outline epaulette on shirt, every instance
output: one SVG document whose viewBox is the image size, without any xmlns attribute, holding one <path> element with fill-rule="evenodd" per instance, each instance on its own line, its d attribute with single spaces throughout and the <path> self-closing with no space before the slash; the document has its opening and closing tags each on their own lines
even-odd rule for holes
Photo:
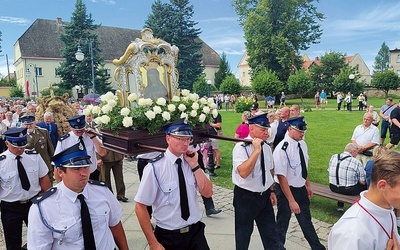
<svg viewBox="0 0 400 250">
<path fill-rule="evenodd" d="M 101 186 L 108 187 L 106 183 L 106 182 L 103 181 L 89 180 L 88 183 L 95 185 Z"/>
<path fill-rule="evenodd" d="M 240 145 L 243 147 L 248 147 L 246 146 L 253 144 L 250 142 L 244 142 Z"/>
<path fill-rule="evenodd" d="M 57 188 L 55 187 L 53 187 L 49 189 L 45 192 L 37 196 L 31 200 L 33 204 L 36 204 L 40 202 L 54 194 L 57 190 Z"/>
<path fill-rule="evenodd" d="M 5 158 L 6 160 L 6 155 L 0 155 L 0 161 L 4 160 Z"/>
<path fill-rule="evenodd" d="M 157 157 L 156 157 L 152 159 L 150 159 L 149 158 L 148 163 L 154 163 L 163 158 L 164 157 L 164 153 L 159 154 Z"/>
<path fill-rule="evenodd" d="M 283 144 L 281 149 L 285 151 L 286 151 L 288 146 L 288 142 L 286 140 Z"/>
<path fill-rule="evenodd" d="M 62 141 L 68 138 L 69 136 L 70 138 L 70 134 L 69 133 L 64 135 L 60 138 L 59 137 L 59 141 Z"/>
<path fill-rule="evenodd" d="M 25 152 L 27 154 L 38 154 L 39 152 L 33 149 L 26 149 Z"/>
</svg>

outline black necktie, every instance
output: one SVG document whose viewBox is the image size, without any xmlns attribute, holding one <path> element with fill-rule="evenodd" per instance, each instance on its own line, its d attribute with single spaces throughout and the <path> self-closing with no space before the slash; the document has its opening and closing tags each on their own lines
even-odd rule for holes
<svg viewBox="0 0 400 250">
<path fill-rule="evenodd" d="M 83 194 L 80 194 L 77 196 L 81 203 L 81 219 L 83 235 L 84 243 L 84 249 L 96 249 L 94 236 L 93 234 L 93 230 L 91 222 L 91 219 L 88 207 L 84 197 Z"/>
<path fill-rule="evenodd" d="M 176 161 L 176 163 L 178 166 L 179 187 L 180 193 L 180 198 L 181 212 L 181 216 L 186 222 L 190 215 L 188 200 L 186 187 L 185 180 L 182 169 L 181 164 L 182 161 L 179 157 Z"/>
<path fill-rule="evenodd" d="M 307 177 L 307 171 L 306 164 L 304 156 L 302 149 L 300 145 L 300 143 L 298 143 L 299 151 L 300 158 L 302 170 L 302 176 L 305 180 Z"/>
<path fill-rule="evenodd" d="M 261 163 L 262 179 L 262 183 L 264 187 L 265 185 L 266 180 L 265 169 L 265 161 L 264 157 L 263 150 L 261 147 L 261 153 L 260 151 L 261 159 Z"/>
<path fill-rule="evenodd" d="M 24 167 L 21 161 L 20 160 L 21 156 L 16 156 L 18 169 L 18 172 L 20 179 L 22 187 L 24 190 L 28 191 L 30 187 L 30 183 L 26 172 Z"/>
<path fill-rule="evenodd" d="M 80 143 L 81 143 L 84 149 L 85 151 L 86 149 L 85 144 L 82 136 L 79 136 Z"/>
</svg>

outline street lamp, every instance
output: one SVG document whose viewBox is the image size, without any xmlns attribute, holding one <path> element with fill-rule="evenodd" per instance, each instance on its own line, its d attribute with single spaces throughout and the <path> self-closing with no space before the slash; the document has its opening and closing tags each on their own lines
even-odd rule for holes
<svg viewBox="0 0 400 250">
<path fill-rule="evenodd" d="M 349 76 L 350 82 L 350 99 L 351 97 L 350 102 L 349 112 L 350 111 L 352 111 L 352 86 L 355 76 L 354 74 L 350 74 Z"/>
<path fill-rule="evenodd" d="M 35 72 L 35 79 L 36 89 L 36 93 L 32 93 L 34 96 L 34 100 L 36 103 L 36 94 L 39 98 L 39 94 L 38 85 L 39 85 L 38 80 L 38 67 L 37 69 L 36 64 L 29 64 L 26 70 L 26 76 L 27 78 L 31 76 L 31 73 L 29 68 L 33 68 Z"/>
<path fill-rule="evenodd" d="M 212 81 L 211 80 L 207 80 L 208 88 L 208 97 L 210 97 L 210 87 L 212 83 Z"/>
<path fill-rule="evenodd" d="M 91 58 L 91 68 L 92 74 L 91 72 L 93 90 L 93 94 L 95 94 L 95 88 L 94 71 L 93 53 L 93 42 L 91 39 L 87 39 L 89 50 L 89 51 Z M 84 59 L 84 53 L 82 52 L 80 44 L 78 44 L 78 49 L 76 53 L 75 54 L 76 60 L 81 61 Z"/>
</svg>

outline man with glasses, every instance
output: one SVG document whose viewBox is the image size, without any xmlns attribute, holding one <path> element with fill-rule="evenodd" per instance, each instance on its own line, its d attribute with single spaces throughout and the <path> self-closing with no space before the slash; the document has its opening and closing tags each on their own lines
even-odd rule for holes
<svg viewBox="0 0 400 250">
<path fill-rule="evenodd" d="M 354 131 L 351 140 L 351 142 L 356 144 L 358 147 L 358 154 L 356 158 L 361 161 L 364 167 L 368 161 L 372 159 L 373 154 L 372 153 L 372 149 L 379 144 L 379 130 L 376 126 L 372 125 L 373 117 L 371 113 L 366 113 L 363 117 L 363 123 L 357 126 Z"/>
<path fill-rule="evenodd" d="M 284 249 L 287 231 L 292 213 L 294 213 L 306 239 L 313 250 L 322 249 L 326 249 L 320 242 L 317 234 L 311 220 L 310 207 L 310 200 L 313 194 L 308 176 L 308 162 L 309 158 L 307 145 L 303 139 L 307 126 L 306 122 L 303 116 L 289 118 L 287 121 L 288 131 L 285 137 L 277 146 L 274 151 L 273 156 L 275 167 L 275 186 L 278 203 L 277 221 L 276 225 L 280 248 Z"/>
<path fill-rule="evenodd" d="M 50 180 L 48 176 L 48 168 L 43 160 L 37 152 L 25 150 L 27 143 L 27 128 L 10 128 L 4 133 L 8 149 L 0 155 L 0 196 L 1 202 L 0 206 L 1 217 L 7 249 L 21 249 L 22 243 L 22 223 L 28 224 L 28 213 L 32 204 L 31 200 L 41 192 L 45 191 L 51 187 Z"/>
<path fill-rule="evenodd" d="M 253 230 L 255 220 L 263 245 L 264 249 L 278 249 L 277 235 L 275 229 L 275 217 L 273 207 L 277 201 L 273 184 L 273 179 L 272 175 L 273 167 L 272 151 L 269 145 L 265 141 L 268 137 L 268 131 L 270 124 L 266 114 L 261 114 L 248 119 L 250 132 L 247 138 L 251 143 L 242 142 L 236 143 L 232 153 L 233 163 L 232 180 L 235 185 L 233 203 L 235 210 L 235 241 L 237 250 L 244 250 L 249 248 L 250 240 Z"/>
<path fill-rule="evenodd" d="M 212 193 L 212 183 L 206 176 L 198 164 L 198 155 L 196 151 L 188 149 L 190 144 L 193 140 L 192 130 L 183 118 L 173 122 L 165 127 L 166 136 L 166 140 L 168 147 L 165 153 L 154 159 L 145 167 L 138 191 L 135 197 L 136 204 L 135 211 L 143 232 L 145 235 L 151 249 L 199 249 L 197 250 L 209 249 L 204 233 L 205 224 L 200 221 L 202 217 L 198 199 L 197 190 L 202 196 L 211 197 Z M 146 207 L 153 205 L 153 217 L 156 222 L 156 226 L 154 230 L 151 224 L 150 217 Z"/>
</svg>

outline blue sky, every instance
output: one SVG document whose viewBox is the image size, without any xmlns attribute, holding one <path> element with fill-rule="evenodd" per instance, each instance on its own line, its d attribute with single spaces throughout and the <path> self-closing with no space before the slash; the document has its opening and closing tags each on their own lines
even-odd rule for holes
<svg viewBox="0 0 400 250">
<path fill-rule="evenodd" d="M 326 18 L 322 23 L 323 34 L 319 44 L 313 45 L 306 51 L 301 51 L 311 58 L 322 55 L 330 51 L 335 51 L 352 55 L 358 52 L 371 70 L 375 58 L 384 40 L 391 50 L 400 46 L 400 11 L 400 2 L 395 0 L 360 0 L 356 1 L 342 0 L 322 0 L 316 4 L 319 11 L 325 14 Z M 13 45 L 28 27 L 38 18 L 55 20 L 59 16 L 65 21 L 70 21 L 71 15 L 75 8 L 75 0 L 36 0 L 32 1 L 20 0 L 0 0 L 0 30 L 2 34 L 2 40 L 1 44 L 3 52 L 0 58 L 0 74 L 7 75 L 5 54 L 8 55 L 10 69 L 12 73 L 14 58 Z M 190 2 L 194 5 L 194 21 L 198 22 L 198 27 L 203 33 L 199 36 L 221 55 L 225 51 L 232 72 L 237 73 L 237 65 L 242 57 L 245 48 L 242 28 L 238 24 L 237 17 L 230 0 L 194 0 Z M 91 14 L 96 24 L 135 29 L 142 29 L 145 21 L 151 10 L 152 0 L 85 0 L 87 12 Z"/>
</svg>

